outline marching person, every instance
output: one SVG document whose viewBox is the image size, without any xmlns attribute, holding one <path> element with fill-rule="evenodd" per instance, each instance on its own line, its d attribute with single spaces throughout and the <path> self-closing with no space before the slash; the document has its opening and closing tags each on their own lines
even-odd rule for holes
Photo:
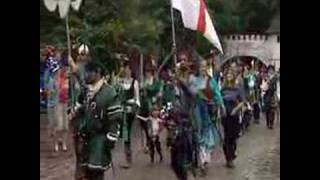
<svg viewBox="0 0 320 180">
<path fill-rule="evenodd" d="M 269 66 L 268 69 L 268 74 L 267 85 L 264 90 L 265 90 L 264 96 L 263 97 L 265 114 L 266 116 L 266 124 L 269 129 L 273 129 L 274 121 L 276 113 L 277 105 L 277 95 L 276 90 L 277 92 L 277 87 L 278 75 L 276 74 L 273 66 Z"/>
<path fill-rule="evenodd" d="M 69 130 L 68 110 L 69 97 L 68 94 L 69 88 L 68 73 L 68 67 L 64 65 L 62 65 L 62 66 L 58 71 L 58 83 L 59 95 L 59 99 L 57 107 L 57 112 L 58 112 L 57 116 L 59 124 L 59 132 L 57 132 L 62 146 L 62 151 L 67 151 L 68 134 Z"/>
<path fill-rule="evenodd" d="M 278 70 L 278 74 L 277 89 L 277 101 L 278 99 L 277 103 L 278 101 L 277 114 L 276 112 L 277 116 L 276 114 L 278 123 L 280 120 L 280 67 Z"/>
<path fill-rule="evenodd" d="M 245 66 L 244 71 L 244 75 L 243 73 L 244 79 L 245 96 L 247 100 L 244 107 L 242 110 L 243 114 L 242 127 L 242 131 L 244 132 L 248 130 L 252 118 L 253 112 L 253 105 L 255 102 L 255 93 L 254 89 L 256 80 L 255 76 L 249 66 Z"/>
<path fill-rule="evenodd" d="M 241 97 L 243 97 L 244 102 L 244 106 L 247 102 L 245 90 L 245 86 L 244 79 L 243 74 L 244 76 L 244 70 L 243 66 L 235 61 L 231 63 L 230 68 L 231 72 L 234 74 L 235 78 L 235 84 L 239 90 L 241 94 Z M 239 116 L 239 120 L 241 124 L 243 124 L 244 118 L 245 105 L 244 107 L 243 105 L 238 114 Z M 239 132 L 240 135 L 243 135 L 244 133 L 243 129 L 241 128 Z"/>
<path fill-rule="evenodd" d="M 256 82 L 254 88 L 255 96 L 255 100 L 253 104 L 253 112 L 254 122 L 257 124 L 259 124 L 260 120 L 261 104 L 261 91 L 260 86 L 262 82 L 261 74 L 260 73 L 258 69 L 258 66 L 256 66 L 255 72 Z"/>
<path fill-rule="evenodd" d="M 70 68 L 71 73 L 69 79 L 69 91 L 70 103 L 71 107 L 69 113 L 70 127 L 72 131 L 73 143 L 75 153 L 76 161 L 75 176 L 75 180 L 82 180 L 85 175 L 84 169 L 81 165 L 80 160 L 82 156 L 84 144 L 86 143 L 83 135 L 80 130 L 86 120 L 86 116 L 83 110 L 75 113 L 75 108 L 80 96 L 81 92 L 83 92 L 86 90 L 85 73 L 86 75 L 85 69 L 86 65 L 90 62 L 90 54 L 89 49 L 86 45 L 82 45 L 77 49 L 73 49 L 71 56 L 68 59 L 68 64 Z M 73 114 L 77 114 L 74 117 Z"/>
<path fill-rule="evenodd" d="M 125 155 L 125 163 L 122 168 L 129 168 L 132 161 L 131 140 L 131 132 L 133 123 L 136 116 L 136 113 L 139 106 L 140 108 L 140 99 L 139 84 L 138 82 L 133 75 L 132 70 L 130 67 L 129 63 L 125 63 L 123 68 L 124 70 L 122 75 L 123 75 L 122 79 L 120 81 L 122 102 L 124 107 L 124 117 L 122 122 L 121 123 L 121 133 L 120 137 L 124 139 Z"/>
<path fill-rule="evenodd" d="M 198 75 L 190 82 L 192 90 L 195 96 L 195 100 L 194 117 L 196 122 L 196 126 L 198 131 L 197 134 L 199 142 L 199 146 L 200 168 L 202 175 L 206 174 L 208 164 L 211 160 L 211 154 L 214 148 L 219 145 L 220 139 L 220 135 L 217 128 L 217 112 L 219 107 L 224 111 L 224 106 L 221 94 L 219 88 L 218 84 L 215 79 L 209 76 L 207 69 L 207 61 L 201 61 L 200 63 Z"/>
<path fill-rule="evenodd" d="M 174 77 L 170 76 L 169 76 L 164 85 L 163 88 L 162 108 L 161 113 L 162 117 L 165 122 L 165 126 L 167 130 L 167 134 L 166 143 L 167 148 L 171 148 L 170 147 L 172 143 L 174 130 L 174 124 L 172 121 L 172 117 L 170 113 L 170 112 L 172 109 L 172 105 L 174 102 L 176 98 L 176 88 L 175 81 Z"/>
<path fill-rule="evenodd" d="M 262 109 L 262 112 L 265 113 L 265 109 L 264 96 L 268 88 L 268 78 L 267 74 L 269 74 L 265 71 L 268 71 L 263 67 L 261 70 L 260 74 L 261 78 L 260 91 L 261 92 L 260 95 L 260 101 Z"/>
<path fill-rule="evenodd" d="M 234 161 L 236 157 L 237 141 L 239 136 L 240 128 L 239 116 L 239 112 L 244 105 L 244 97 L 236 83 L 236 78 L 234 73 L 230 69 L 226 75 L 222 89 L 222 95 L 226 110 L 226 116 L 224 116 L 222 120 L 222 124 L 224 129 L 224 136 L 223 149 L 227 163 L 226 165 L 229 169 L 234 167 Z"/>
<path fill-rule="evenodd" d="M 192 116 L 192 103 L 191 103 L 193 99 L 192 94 L 187 84 L 188 80 L 188 67 L 181 65 L 178 70 L 177 75 L 177 79 L 175 83 L 175 90 L 176 98 L 172 105 L 172 110 L 169 111 L 170 115 L 169 115 L 172 122 L 172 142 L 170 145 L 171 162 L 171 166 L 175 174 L 179 180 L 188 180 L 188 171 L 194 169 L 197 165 L 197 150 L 196 139 L 194 135 L 194 129 L 191 116 Z"/>
<path fill-rule="evenodd" d="M 47 95 L 47 115 L 49 123 L 49 128 L 48 128 L 50 136 L 53 140 L 53 148 L 54 152 L 58 152 L 59 150 L 60 139 L 57 136 L 57 132 L 62 128 L 59 125 L 57 108 L 59 100 L 59 94 L 58 73 L 59 68 L 60 70 L 60 65 L 59 60 L 57 56 L 56 48 L 52 46 L 48 46 L 46 49 L 46 65 L 47 67 L 44 75 L 45 87 L 46 90 L 48 94 Z"/>
<path fill-rule="evenodd" d="M 111 85 L 107 84 L 103 77 L 104 77 L 103 68 L 97 62 L 89 62 L 85 68 L 86 73 L 85 77 L 86 85 L 82 90 L 82 92 L 78 99 L 77 105 L 75 108 L 75 116 L 82 112 L 83 116 L 83 123 L 79 130 L 85 142 L 82 149 L 80 161 L 81 162 L 81 166 L 85 168 L 85 178 L 89 180 L 104 180 L 104 171 L 111 167 L 112 163 L 112 159 L 111 150 L 113 149 L 119 135 L 119 126 L 123 110 L 120 101 L 119 101 L 115 90 Z"/>
</svg>

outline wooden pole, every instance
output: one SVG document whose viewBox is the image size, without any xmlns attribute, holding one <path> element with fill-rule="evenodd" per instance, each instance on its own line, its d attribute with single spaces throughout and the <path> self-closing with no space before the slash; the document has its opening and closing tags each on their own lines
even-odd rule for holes
<svg viewBox="0 0 320 180">
<path fill-rule="evenodd" d="M 171 23 L 172 31 L 172 49 L 175 49 L 176 48 L 175 31 L 174 15 L 173 11 L 172 0 L 170 0 L 171 6 L 170 11 L 171 9 L 171 17 L 172 25 Z M 177 55 L 175 51 L 174 53 L 174 67 L 176 67 L 177 61 Z"/>
<path fill-rule="evenodd" d="M 65 18 L 66 30 L 67 39 L 68 55 L 68 62 L 70 62 L 69 58 L 71 57 L 71 44 L 70 35 L 69 22 L 69 18 L 68 13 Z M 71 83 L 70 91 L 71 99 L 72 99 L 71 108 L 72 110 L 75 106 L 75 102 L 74 97 L 75 99 L 74 87 L 74 83 L 75 82 Z M 75 80 L 70 77 L 73 75 L 70 75 L 69 81 L 73 81 Z M 72 68 L 70 72 L 73 72 L 73 70 Z"/>
<path fill-rule="evenodd" d="M 140 54 L 140 83 L 141 87 L 140 85 L 141 88 L 144 81 L 144 76 L 143 71 L 144 67 L 143 58 L 143 54 Z"/>
<path fill-rule="evenodd" d="M 69 17 L 67 13 L 65 20 L 66 26 L 67 43 L 68 49 L 68 57 L 72 56 L 71 55 L 71 43 L 70 36 L 69 21 Z"/>
</svg>

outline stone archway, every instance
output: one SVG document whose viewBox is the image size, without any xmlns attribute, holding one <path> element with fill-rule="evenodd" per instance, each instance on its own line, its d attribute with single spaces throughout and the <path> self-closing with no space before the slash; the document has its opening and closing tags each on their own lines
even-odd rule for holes
<svg viewBox="0 0 320 180">
<path fill-rule="evenodd" d="M 272 65 L 272 59 L 274 59 L 274 46 L 278 45 L 273 36 L 265 35 L 258 35 L 251 34 L 247 35 L 232 35 L 233 38 L 230 38 L 230 36 L 225 36 L 223 39 L 223 43 L 225 54 L 223 55 L 219 55 L 217 58 L 220 65 L 220 66 L 224 64 L 231 59 L 237 57 L 253 57 L 259 60 L 265 65 L 268 66 L 268 65 Z"/>
<path fill-rule="evenodd" d="M 265 61 L 264 61 L 258 57 L 254 56 L 233 56 L 228 58 L 227 58 L 221 61 L 220 63 L 220 67 L 224 67 L 224 65 L 228 62 L 232 61 L 238 58 L 241 60 L 243 58 L 250 58 L 255 61 L 258 62 L 259 62 L 266 67 L 270 64 L 269 63 Z"/>
</svg>

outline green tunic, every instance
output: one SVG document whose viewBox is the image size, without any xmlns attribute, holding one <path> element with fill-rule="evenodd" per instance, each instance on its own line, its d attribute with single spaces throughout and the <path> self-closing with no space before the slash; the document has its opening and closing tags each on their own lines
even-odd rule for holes
<svg viewBox="0 0 320 180">
<path fill-rule="evenodd" d="M 143 90 L 142 96 L 141 103 L 140 115 L 147 118 L 152 109 L 154 105 L 158 102 L 157 99 L 157 95 L 161 90 L 162 86 L 162 82 L 160 80 L 154 79 L 153 83 L 151 84 L 146 84 Z"/>
<path fill-rule="evenodd" d="M 113 146 L 119 135 L 119 122 L 121 119 L 123 110 L 118 99 L 117 94 L 114 88 L 107 84 L 103 84 L 99 92 L 95 96 L 92 101 L 89 102 L 85 108 L 84 112 L 83 121 L 80 129 L 83 134 L 85 134 L 86 140 L 85 138 L 86 143 L 83 149 L 82 165 L 87 167 L 90 169 L 101 170 L 105 170 L 109 168 L 111 163 L 111 150 Z"/>
<path fill-rule="evenodd" d="M 166 84 L 165 86 L 164 84 L 163 93 L 163 98 L 162 102 L 163 104 L 161 105 L 166 105 L 166 103 L 170 102 L 174 102 L 176 97 L 175 89 L 174 87 L 170 87 L 170 85 Z"/>
</svg>

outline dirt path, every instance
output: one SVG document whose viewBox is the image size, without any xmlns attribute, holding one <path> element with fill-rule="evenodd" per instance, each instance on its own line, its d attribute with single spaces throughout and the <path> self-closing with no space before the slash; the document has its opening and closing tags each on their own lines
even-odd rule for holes
<svg viewBox="0 0 320 180">
<path fill-rule="evenodd" d="M 265 127 L 264 120 L 262 123 L 258 125 L 253 124 L 250 128 L 249 132 L 239 139 L 238 152 L 237 151 L 238 157 L 235 162 L 236 168 L 231 170 L 225 168 L 225 163 L 223 153 L 220 148 L 215 151 L 212 163 L 210 165 L 208 175 L 206 178 L 195 178 L 191 177 L 190 179 L 217 180 L 276 180 L 280 179 L 280 124 L 276 125 L 275 130 L 269 130 Z M 141 146 L 140 130 L 134 131 L 133 146 L 133 160 L 134 166 L 128 170 L 124 170 L 119 167 L 123 160 L 122 155 L 123 153 L 122 142 L 117 143 L 116 147 L 113 153 L 114 155 L 115 177 L 111 169 L 107 172 L 106 172 L 105 180 L 176 180 L 175 176 L 170 168 L 169 161 L 169 153 L 165 148 L 163 142 L 164 160 L 163 164 L 156 164 L 150 165 L 149 160 L 149 156 L 143 153 Z M 61 155 L 51 156 L 47 133 L 45 133 L 45 128 L 40 128 L 40 180 L 72 180 L 74 171 L 74 157 L 72 152 L 65 153 Z"/>
</svg>

